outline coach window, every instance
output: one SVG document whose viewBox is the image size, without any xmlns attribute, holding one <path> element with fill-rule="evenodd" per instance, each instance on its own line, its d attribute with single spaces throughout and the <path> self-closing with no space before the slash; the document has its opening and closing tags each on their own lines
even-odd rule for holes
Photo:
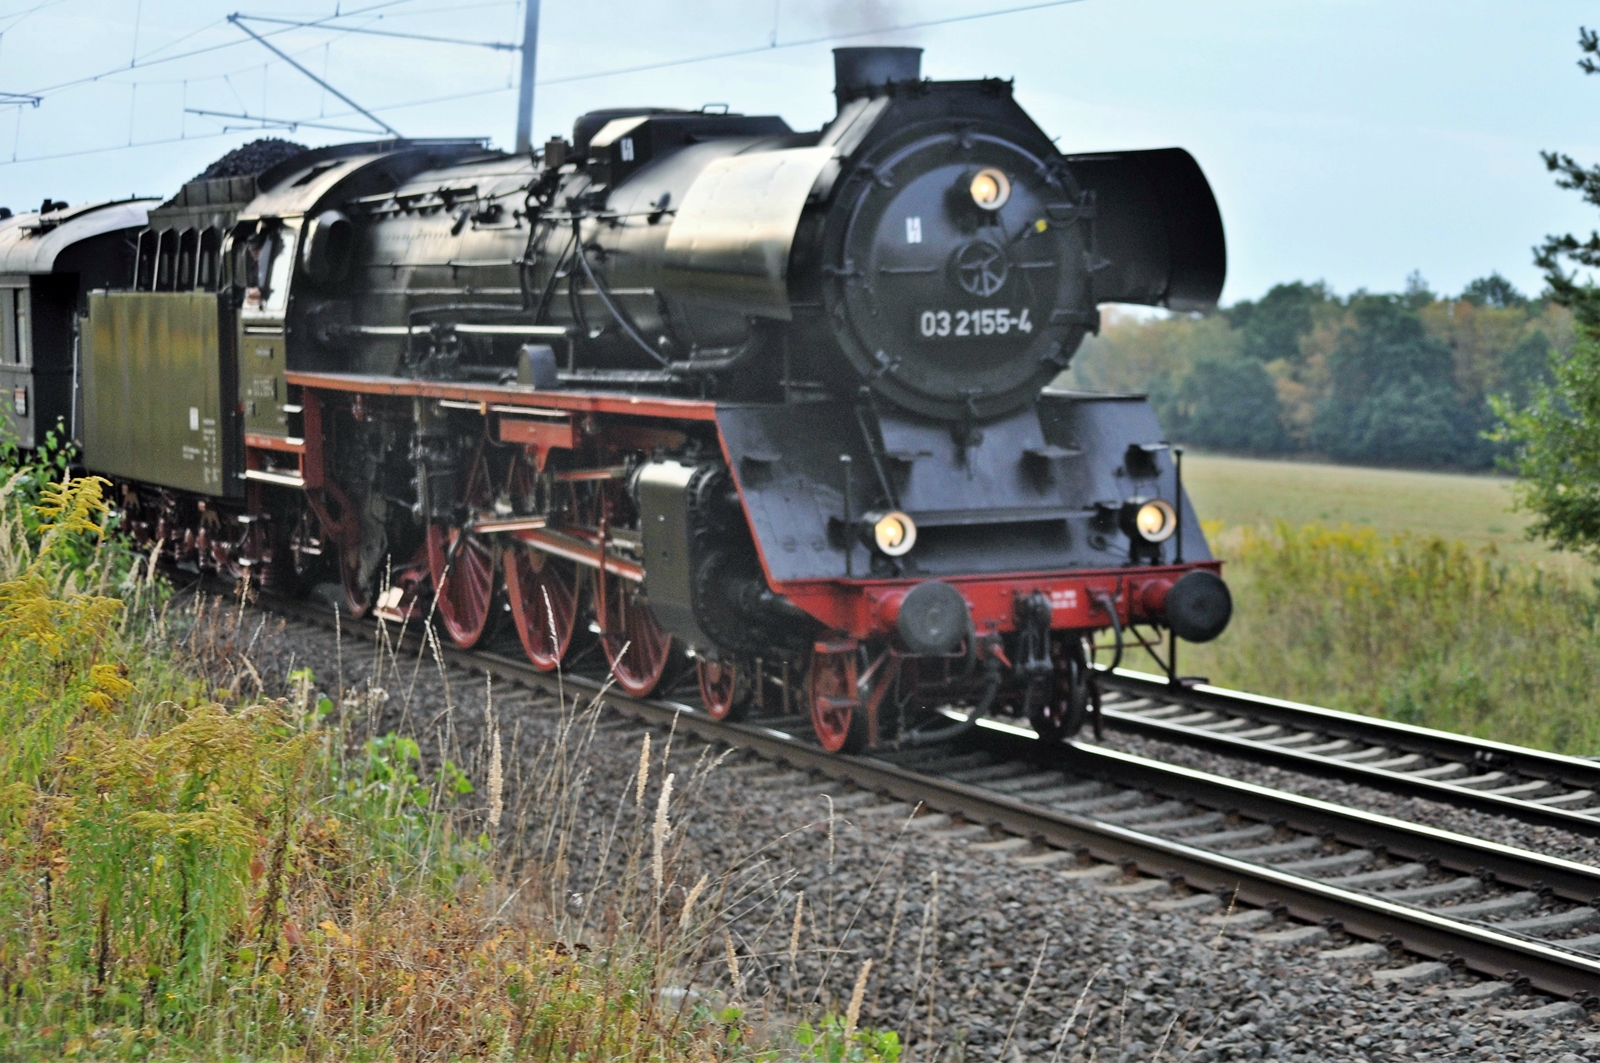
<svg viewBox="0 0 1600 1063">
<path fill-rule="evenodd" d="M 200 232 L 198 240 L 198 258 L 196 280 L 196 287 L 206 291 L 217 291 L 219 284 L 221 236 L 219 231 L 214 227 L 208 227 Z"/>
<path fill-rule="evenodd" d="M 18 346 L 16 336 L 15 311 L 19 290 L 0 286 L 0 365 L 15 365 L 18 360 Z"/>
<path fill-rule="evenodd" d="M 142 291 L 154 290 L 155 282 L 157 242 L 159 234 L 152 230 L 145 230 L 139 237 L 138 251 L 134 281 L 134 289 Z"/>
<path fill-rule="evenodd" d="M 181 291 L 191 290 L 196 287 L 197 251 L 197 232 L 191 228 L 180 233 L 178 240 L 178 261 L 175 288 Z"/>
<path fill-rule="evenodd" d="M 166 230 L 160 233 L 157 248 L 156 290 L 169 291 L 174 289 L 176 281 L 177 233 L 171 230 Z"/>
<path fill-rule="evenodd" d="M 11 288 L 0 288 L 0 364 L 13 365 L 26 367 L 31 365 L 31 343 L 29 323 L 30 289 L 23 287 Z"/>
</svg>

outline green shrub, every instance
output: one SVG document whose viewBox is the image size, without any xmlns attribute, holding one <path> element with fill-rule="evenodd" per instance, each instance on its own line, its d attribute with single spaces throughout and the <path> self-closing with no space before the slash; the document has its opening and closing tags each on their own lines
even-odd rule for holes
<svg viewBox="0 0 1600 1063">
<path fill-rule="evenodd" d="M 823 1017 L 814 1028 L 809 1022 L 799 1023 L 794 1035 L 802 1053 L 801 1058 L 816 1063 L 898 1063 L 902 1047 L 896 1032 L 867 1028 L 852 1027 L 845 1018 L 830 1014 Z"/>
<path fill-rule="evenodd" d="M 510 1056 L 616 1058 L 633 1049 L 668 1062 L 748 1055 L 744 1025 L 680 1019 L 655 1007 L 656 992 L 683 946 L 646 946 L 622 936 L 591 952 L 567 951 L 539 907 L 506 908 L 508 889 L 492 883 L 489 839 L 456 829 L 473 785 L 449 760 L 425 774 L 416 741 L 397 735 L 376 736 L 354 747 L 309 671 L 292 677 L 297 697 L 272 702 L 209 689 L 200 664 L 237 646 L 238 610 L 174 609 L 149 564 L 116 538 L 101 479 L 52 480 L 57 465 L 19 464 L 14 449 L 0 463 L 0 900 L 0 1056 L 9 1059 L 84 1057 L 420 1059 Z"/>
</svg>

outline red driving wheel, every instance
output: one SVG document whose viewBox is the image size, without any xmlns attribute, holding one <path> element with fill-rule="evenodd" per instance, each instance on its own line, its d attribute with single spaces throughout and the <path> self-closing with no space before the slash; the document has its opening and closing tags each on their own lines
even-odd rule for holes
<svg viewBox="0 0 1600 1063">
<path fill-rule="evenodd" d="M 853 648 L 839 652 L 818 652 L 813 656 L 807 677 L 807 692 L 814 730 L 823 748 L 830 752 L 856 753 L 866 747 L 866 715 L 861 709 L 857 683 L 856 655 Z"/>
<path fill-rule="evenodd" d="M 707 712 L 712 718 L 720 720 L 739 720 L 749 712 L 752 688 L 751 666 L 729 660 L 715 660 L 699 656 L 696 660 L 700 693 Z"/>
<path fill-rule="evenodd" d="M 608 573 L 596 580 L 595 606 L 603 648 L 619 687 L 630 695 L 641 697 L 650 694 L 660 682 L 668 662 L 671 648 L 671 637 L 660 625 L 642 596 L 640 585 Z"/>
<path fill-rule="evenodd" d="M 487 539 L 468 530 L 430 523 L 427 533 L 427 556 L 436 598 L 437 610 L 449 637 L 460 647 L 469 648 L 477 644 L 486 629 L 491 612 L 495 575 L 495 559 Z"/>
<path fill-rule="evenodd" d="M 541 671 L 553 671 L 558 667 L 571 644 L 576 618 L 576 575 L 569 563 L 520 545 L 511 545 L 503 550 L 503 564 L 508 598 L 517 633 L 530 662 Z"/>
</svg>

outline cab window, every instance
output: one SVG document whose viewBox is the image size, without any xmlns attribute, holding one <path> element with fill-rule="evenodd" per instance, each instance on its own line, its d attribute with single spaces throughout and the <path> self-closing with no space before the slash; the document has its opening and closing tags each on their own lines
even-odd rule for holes
<svg viewBox="0 0 1600 1063">
<path fill-rule="evenodd" d="M 256 232 L 245 238 L 242 260 L 245 287 L 244 308 L 248 311 L 280 315 L 285 309 L 294 260 L 297 231 L 294 226 L 274 220 L 266 220 L 259 224 Z"/>
</svg>

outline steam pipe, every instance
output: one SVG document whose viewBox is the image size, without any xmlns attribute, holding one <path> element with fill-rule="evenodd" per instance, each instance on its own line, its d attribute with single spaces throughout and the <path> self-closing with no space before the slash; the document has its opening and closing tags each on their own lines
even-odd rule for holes
<svg viewBox="0 0 1600 1063">
<path fill-rule="evenodd" d="M 845 565 L 845 577 L 853 578 L 854 519 L 852 513 L 851 495 L 852 485 L 852 466 L 853 460 L 849 454 L 841 454 L 839 460 L 842 467 L 843 483 L 843 510 Z"/>
<path fill-rule="evenodd" d="M 612 299 L 609 292 L 601 283 L 593 270 L 584 247 L 579 229 L 580 220 L 574 219 L 574 228 L 575 252 L 586 276 L 598 296 L 624 333 L 643 351 L 665 368 L 671 368 L 671 363 L 642 338 Z"/>
<path fill-rule="evenodd" d="M 1103 591 L 1093 597 L 1107 613 L 1114 631 L 1115 645 L 1112 662 L 1107 670 L 1113 672 L 1120 666 L 1124 648 L 1124 634 L 1118 617 L 1113 599 Z M 1101 702 L 1098 683 L 1094 682 L 1091 688 L 1094 709 L 1093 730 L 1097 741 L 1103 740 Z"/>
<path fill-rule="evenodd" d="M 1107 671 L 1115 671 L 1120 665 L 1122 659 L 1124 647 L 1124 634 L 1116 611 L 1115 604 L 1111 597 L 1102 591 L 1094 595 L 1094 599 L 1107 613 L 1114 631 L 1115 643 L 1113 659 Z"/>
<path fill-rule="evenodd" d="M 1183 447 L 1174 445 L 1173 449 L 1176 485 L 1175 492 L 1176 496 L 1174 502 L 1176 515 L 1174 532 L 1175 536 L 1175 564 L 1183 564 L 1183 523 L 1184 499 L 1182 481 L 1182 467 Z"/>
<path fill-rule="evenodd" d="M 962 737 L 976 729 L 980 718 L 988 713 L 998 694 L 1002 678 L 998 658 L 991 656 L 986 658 L 987 675 L 984 690 L 977 703 L 964 719 L 933 731 L 922 731 L 912 730 L 902 737 L 897 744 L 903 747 L 919 747 L 952 740 Z M 969 643 L 976 641 L 969 632 Z"/>
</svg>

